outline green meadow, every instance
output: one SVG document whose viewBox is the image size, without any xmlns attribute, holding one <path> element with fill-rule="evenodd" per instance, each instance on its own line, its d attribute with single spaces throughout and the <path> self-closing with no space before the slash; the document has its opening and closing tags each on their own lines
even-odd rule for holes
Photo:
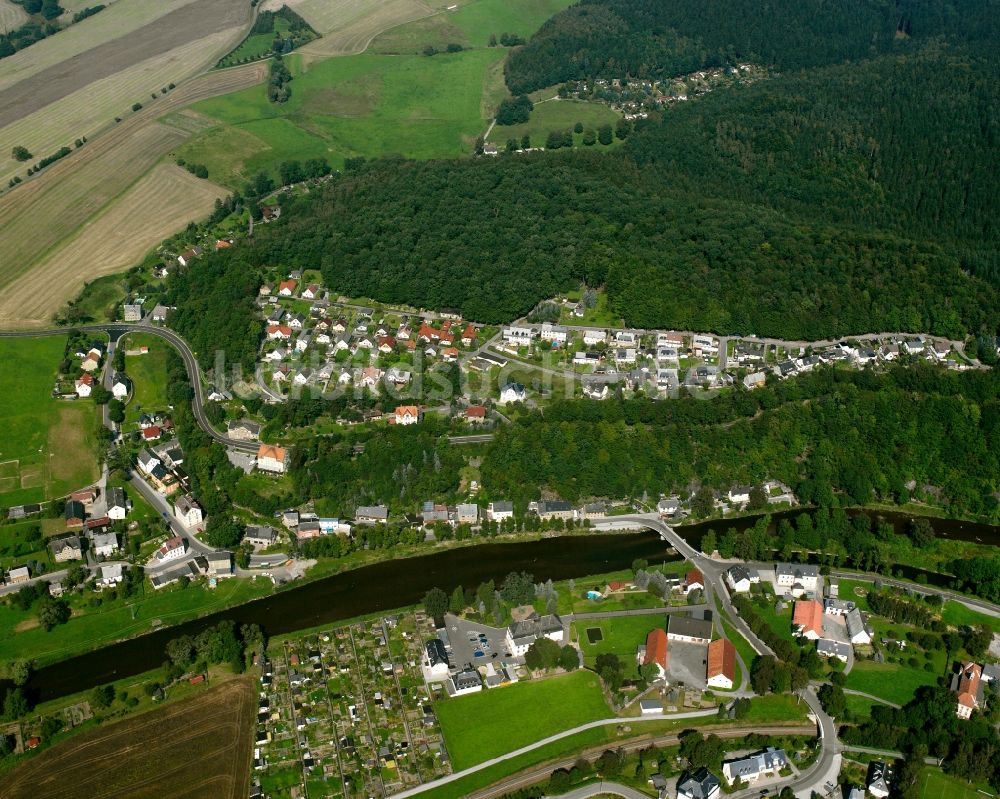
<svg viewBox="0 0 1000 799">
<path fill-rule="evenodd" d="M 149 334 L 131 333 L 124 341 L 125 350 L 136 350 L 143 345 L 149 347 L 148 353 L 141 355 L 125 355 L 125 371 L 133 383 L 133 396 L 126 409 L 126 424 L 136 423 L 143 413 L 152 413 L 167 410 L 166 387 L 166 371 L 167 345 L 163 340 Z"/>
<path fill-rule="evenodd" d="M 94 431 L 97 420 L 94 404 L 90 400 L 62 401 L 50 397 L 59 364 L 63 356 L 66 338 L 62 336 L 0 339 L 0 433 L 0 505 L 5 507 L 62 496 L 95 480 L 97 475 L 94 447 Z"/>
<path fill-rule="evenodd" d="M 613 128 L 620 116 L 606 104 L 570 99 L 550 99 L 535 104 L 529 120 L 522 124 L 507 126 L 496 125 L 492 130 L 488 140 L 496 144 L 502 149 L 509 139 L 521 140 L 524 135 L 529 135 L 532 147 L 544 147 L 549 132 L 572 130 L 578 121 L 583 125 L 584 130 L 590 129 L 596 132 L 601 125 L 608 124 Z M 605 146 L 595 142 L 591 149 L 606 150 L 621 144 L 621 140 L 614 138 L 611 145 Z M 583 147 L 583 133 L 574 134 L 574 147 Z"/>
<path fill-rule="evenodd" d="M 456 771 L 584 723 L 613 716 L 604 698 L 599 676 L 589 671 L 578 671 L 564 676 L 514 684 L 437 702 L 434 706 Z"/>
<path fill-rule="evenodd" d="M 212 180 L 234 188 L 262 170 L 275 174 L 281 161 L 326 158 L 333 168 L 340 168 L 347 158 L 398 155 L 414 159 L 447 158 L 470 154 L 506 92 L 502 69 L 509 48 L 487 46 L 491 34 L 511 33 L 526 38 L 555 13 L 569 5 L 571 0 L 476 0 L 457 9 L 394 28 L 375 38 L 366 53 L 327 59 L 302 68 L 302 60 L 293 53 L 285 59 L 293 75 L 290 99 L 282 105 L 268 102 L 263 85 L 195 104 L 192 109 L 217 122 L 169 155 L 207 166 Z M 579 119 L 590 128 L 613 115 L 608 108 L 595 105 L 568 121 L 570 127 Z M 559 113 L 546 110 L 542 115 L 543 131 L 567 126 Z M 443 51 L 430 57 L 422 54 L 428 45 Z M 443 52 L 451 43 L 466 49 L 455 53 Z"/>
</svg>

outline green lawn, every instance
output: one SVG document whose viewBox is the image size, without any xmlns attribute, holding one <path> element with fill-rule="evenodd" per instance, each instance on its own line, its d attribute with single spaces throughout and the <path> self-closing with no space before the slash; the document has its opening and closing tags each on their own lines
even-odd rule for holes
<svg viewBox="0 0 1000 799">
<path fill-rule="evenodd" d="M 31 659 L 42 665 L 73 656 L 121 639 L 148 632 L 155 626 L 174 624 L 272 593 L 273 587 L 270 580 L 259 578 L 255 580 L 222 580 L 216 589 L 210 589 L 198 582 L 183 589 L 178 586 L 169 587 L 157 592 L 146 584 L 144 596 L 126 601 L 118 600 L 95 608 L 87 605 L 87 599 L 76 595 L 71 600 L 75 614 L 68 623 L 47 632 L 38 625 L 34 610 L 22 612 L 6 604 L 0 605 L 0 660 Z"/>
<path fill-rule="evenodd" d="M 779 614 L 775 609 L 776 600 L 772 600 L 762 604 L 754 603 L 753 607 L 756 613 L 764 619 L 776 634 L 788 640 L 794 640 L 791 627 L 794 607 L 794 602 L 790 601 L 785 602 L 786 608 L 784 612 Z"/>
<path fill-rule="evenodd" d="M 880 664 L 867 660 L 858 660 L 848 676 L 846 687 L 881 697 L 887 700 L 901 705 L 912 699 L 917 688 L 924 685 L 936 684 L 937 672 L 927 672 L 920 668 L 912 668 L 901 664 L 887 663 Z"/>
<path fill-rule="evenodd" d="M 456 771 L 583 723 L 613 716 L 604 698 L 599 678 L 590 671 L 579 671 L 563 676 L 511 685 L 438 702 L 434 706 Z"/>
<path fill-rule="evenodd" d="M 940 770 L 932 768 L 926 768 L 924 775 L 921 799 L 981 799 L 982 795 L 977 792 L 976 788 L 962 780 L 943 774 Z"/>
<path fill-rule="evenodd" d="M 974 625 L 985 624 L 995 631 L 1000 630 L 1000 619 L 977 612 L 958 602 L 952 601 L 946 601 L 941 616 L 945 623 L 959 627 L 966 625 Z"/>
<path fill-rule="evenodd" d="M 870 717 L 872 707 L 882 704 L 874 700 L 859 696 L 850 694 L 846 694 L 846 704 L 848 709 L 855 718 L 862 719 Z"/>
<path fill-rule="evenodd" d="M 121 303 L 127 294 L 122 285 L 122 276 L 118 274 L 101 277 L 88 282 L 73 304 L 79 319 L 97 322 L 114 321 Z"/>
<path fill-rule="evenodd" d="M 411 158 L 447 158 L 471 152 L 476 137 L 483 132 L 493 109 L 483 107 L 484 94 L 492 94 L 498 66 L 507 53 L 501 47 L 450 54 L 390 56 L 368 53 L 318 62 L 291 81 L 292 97 L 284 104 L 269 103 L 261 86 L 197 103 L 193 109 L 218 121 L 223 126 L 199 135 L 172 154 L 207 166 L 212 179 L 231 186 L 262 169 L 273 171 L 282 160 L 322 157 L 338 168 L 348 157 L 398 154 Z M 292 56 L 286 61 L 294 67 L 297 59 Z"/>
<path fill-rule="evenodd" d="M 271 50 L 276 34 L 287 34 L 290 28 L 289 22 L 283 18 L 277 16 L 274 20 L 274 31 L 250 35 L 218 63 L 221 68 L 235 65 L 247 60 L 255 60 L 262 57 Z"/>
<path fill-rule="evenodd" d="M 64 336 L 40 338 L 14 338 L 0 340 L 0 445 L 0 505 L 7 506 L 62 496 L 95 480 L 97 475 L 94 447 L 94 433 L 97 422 L 95 407 L 90 400 L 62 401 L 52 399 L 51 393 L 66 341 Z"/>
<path fill-rule="evenodd" d="M 580 647 L 584 653 L 586 663 L 592 666 L 597 655 L 609 653 L 617 654 L 624 662 L 626 677 L 634 678 L 638 676 L 636 653 L 638 646 L 645 644 L 648 633 L 655 628 L 665 629 L 665 621 L 663 616 L 632 616 L 607 619 L 576 621 L 573 625 Z M 587 629 L 600 629 L 603 637 L 601 641 L 590 644 L 587 633 Z"/>
<path fill-rule="evenodd" d="M 126 410 L 126 424 L 135 424 L 144 411 L 150 413 L 167 410 L 166 384 L 167 380 L 166 366 L 168 345 L 161 339 L 145 333 L 130 333 L 124 341 L 125 350 L 137 349 L 142 345 L 148 346 L 149 350 L 147 354 L 126 356 L 125 363 L 126 372 L 133 382 L 133 396 Z"/>
<path fill-rule="evenodd" d="M 566 100 L 553 99 L 536 104 L 528 121 L 517 125 L 504 126 L 498 125 L 492 129 L 489 140 L 502 148 L 510 138 L 520 141 L 525 134 L 530 136 L 532 147 L 544 147 L 548 134 L 552 131 L 563 131 L 573 129 L 577 122 L 583 123 L 584 129 L 592 129 L 596 132 L 602 124 L 610 124 L 613 128 L 620 115 L 603 103 L 570 99 Z M 612 144 L 607 146 L 596 144 L 591 147 L 595 149 L 604 150 L 621 143 L 616 137 Z M 574 134 L 574 145 L 578 147 L 582 145 L 582 134 Z"/>
</svg>

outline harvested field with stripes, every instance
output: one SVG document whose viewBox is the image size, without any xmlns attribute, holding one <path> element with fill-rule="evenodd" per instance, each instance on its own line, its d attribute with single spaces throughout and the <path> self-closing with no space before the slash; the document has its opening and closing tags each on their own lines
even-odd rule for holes
<svg viewBox="0 0 1000 799">
<path fill-rule="evenodd" d="M 0 778 L 0 794 L 8 799 L 42 799 L 75 796 L 102 799 L 125 796 L 131 799 L 179 799 L 183 797 L 216 797 L 220 799 L 244 799 L 249 789 L 252 735 L 256 712 L 256 693 L 253 678 L 246 677 L 229 681 L 190 698 L 120 722 L 103 726 L 56 746 Z"/>
<path fill-rule="evenodd" d="M 125 271 L 139 261 L 147 251 L 188 223 L 211 214 L 215 199 L 226 196 L 227 191 L 206 180 L 199 179 L 175 164 L 159 164 L 103 212 L 89 220 L 77 235 L 0 292 L 0 327 L 44 326 L 56 311 L 80 292 L 87 281 L 102 275 Z"/>
<path fill-rule="evenodd" d="M 27 20 L 27 15 L 21 7 L 8 0 L 0 0 L 0 32 L 5 32 L 16 29 Z"/>
<path fill-rule="evenodd" d="M 326 0 L 303 0 L 294 4 L 295 10 L 323 34 L 322 38 L 309 43 L 298 51 L 302 56 L 304 64 L 333 56 L 359 53 L 365 50 L 372 39 L 380 33 L 396 26 L 431 15 L 446 5 L 440 0 L 383 0 L 377 4 L 363 0 L 339 0 L 333 3 Z"/>
</svg>

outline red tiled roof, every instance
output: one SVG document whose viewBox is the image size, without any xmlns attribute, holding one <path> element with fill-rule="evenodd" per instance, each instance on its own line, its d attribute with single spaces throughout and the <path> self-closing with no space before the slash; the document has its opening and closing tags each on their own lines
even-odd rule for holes
<svg viewBox="0 0 1000 799">
<path fill-rule="evenodd" d="M 686 583 L 689 585 L 695 584 L 704 585 L 704 578 L 701 572 L 697 569 L 693 569 L 686 574 Z"/>
<path fill-rule="evenodd" d="M 735 647 L 729 640 L 719 639 L 709 644 L 707 656 L 707 679 L 722 674 L 735 683 Z"/>
<path fill-rule="evenodd" d="M 972 662 L 964 664 L 962 672 L 959 678 L 957 689 L 958 699 L 958 704 L 971 709 L 978 707 L 978 701 L 977 697 L 981 675 L 981 669 L 979 665 Z"/>
<path fill-rule="evenodd" d="M 475 405 L 473 406 L 469 406 L 466 411 L 466 416 L 469 418 L 485 418 L 486 414 L 486 407 L 479 405 Z"/>
<path fill-rule="evenodd" d="M 793 626 L 799 628 L 801 633 L 814 632 L 818 635 L 822 635 L 823 608 L 818 601 L 812 600 L 796 601 L 794 608 L 793 619 Z"/>
<path fill-rule="evenodd" d="M 644 657 L 643 664 L 655 663 L 659 664 L 664 670 L 667 668 L 668 656 L 668 640 L 665 630 L 661 628 L 656 628 L 647 635 L 645 656 Z"/>
</svg>

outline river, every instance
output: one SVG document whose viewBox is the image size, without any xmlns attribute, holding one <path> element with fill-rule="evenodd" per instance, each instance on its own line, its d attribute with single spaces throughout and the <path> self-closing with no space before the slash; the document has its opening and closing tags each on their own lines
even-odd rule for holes
<svg viewBox="0 0 1000 799">
<path fill-rule="evenodd" d="M 472 588 L 491 578 L 498 583 L 511 571 L 527 571 L 538 581 L 567 579 L 628 568 L 637 557 L 658 564 L 675 558 L 658 535 L 651 533 L 631 534 L 595 534 L 549 538 L 529 542 L 480 544 L 416 557 L 381 562 L 283 590 L 276 594 L 195 620 L 123 641 L 39 669 L 26 687 L 36 701 L 47 701 L 156 668 L 164 662 L 166 642 L 181 635 L 195 633 L 228 618 L 239 624 L 256 622 L 270 637 L 375 612 L 416 604 L 432 586 L 451 592 L 457 584 Z"/>
</svg>

